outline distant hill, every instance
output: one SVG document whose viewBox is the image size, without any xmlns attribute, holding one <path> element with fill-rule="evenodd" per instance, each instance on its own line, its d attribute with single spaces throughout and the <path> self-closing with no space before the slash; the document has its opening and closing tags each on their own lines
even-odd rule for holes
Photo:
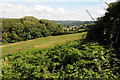
<svg viewBox="0 0 120 80">
<path fill-rule="evenodd" d="M 85 24 L 92 24 L 94 22 L 92 21 L 76 21 L 72 20 L 64 21 L 58 21 L 52 20 L 56 23 L 57 23 L 61 24 L 66 27 L 69 26 L 77 26 Z"/>
</svg>

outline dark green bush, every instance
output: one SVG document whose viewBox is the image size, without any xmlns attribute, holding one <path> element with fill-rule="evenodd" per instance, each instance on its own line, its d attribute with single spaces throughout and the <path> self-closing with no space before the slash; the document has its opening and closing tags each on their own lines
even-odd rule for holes
<svg viewBox="0 0 120 80">
<path fill-rule="evenodd" d="M 87 40 L 90 41 L 95 41 L 100 43 L 104 45 L 106 45 L 112 47 L 118 51 L 119 51 L 118 54 L 120 51 L 120 40 L 119 42 L 120 38 L 120 1 L 116 1 L 118 2 L 111 3 L 108 5 L 107 12 L 104 14 L 106 15 L 97 19 L 99 20 L 95 21 L 95 25 L 94 25 L 90 27 L 89 27 L 87 36 Z"/>
</svg>

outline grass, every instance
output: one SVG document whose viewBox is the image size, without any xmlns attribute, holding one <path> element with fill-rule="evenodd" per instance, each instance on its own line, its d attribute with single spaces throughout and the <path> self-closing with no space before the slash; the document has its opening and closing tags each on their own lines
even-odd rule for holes
<svg viewBox="0 0 120 80">
<path fill-rule="evenodd" d="M 40 38 L 35 39 L 31 40 L 18 42 L 14 43 L 5 44 L 1 46 L 2 50 L 2 55 L 10 54 L 16 52 L 24 50 L 26 50 L 39 49 L 51 47 L 56 45 L 65 43 L 67 41 L 73 40 L 77 40 L 81 38 L 82 38 L 83 35 L 87 33 L 86 32 L 82 33 L 71 34 L 56 36 L 52 36 Z"/>
</svg>

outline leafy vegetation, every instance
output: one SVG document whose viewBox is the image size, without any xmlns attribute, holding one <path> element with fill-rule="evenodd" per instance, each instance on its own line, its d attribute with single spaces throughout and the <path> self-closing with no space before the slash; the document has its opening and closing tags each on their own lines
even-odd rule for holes
<svg viewBox="0 0 120 80">
<path fill-rule="evenodd" d="M 38 20 L 37 18 L 30 16 L 26 16 L 20 19 L 2 19 L 2 41 L 4 42 L 13 43 L 15 42 L 28 40 L 37 38 L 41 37 L 45 37 L 53 35 L 58 35 L 63 34 L 64 30 L 63 31 L 63 26 L 59 24 L 57 24 L 51 21 L 45 20 Z"/>
<path fill-rule="evenodd" d="M 120 63 L 118 59 L 116 59 L 114 54 L 112 53 L 111 55 L 112 49 L 109 50 L 104 48 L 104 47 L 99 45 L 96 43 L 91 43 L 83 44 L 83 41 L 78 41 L 80 40 L 76 41 L 69 42 L 63 45 L 59 45 L 53 48 L 41 50 L 29 51 L 23 52 L 23 51 L 18 53 L 10 54 L 4 57 L 3 66 L 3 80 L 4 78 L 18 79 L 23 79 L 21 78 L 28 79 L 43 79 L 64 78 L 73 78 L 71 79 L 78 78 L 118 78 L 118 72 L 116 72 L 116 71 L 118 67 L 116 66 L 120 65 Z"/>
<path fill-rule="evenodd" d="M 98 19 L 93 26 L 90 27 L 89 25 L 89 30 L 87 36 L 88 41 L 96 41 L 102 44 L 112 47 L 116 48 L 115 49 L 120 51 L 120 40 L 119 42 L 120 38 L 120 9 L 119 11 L 120 7 L 120 1 L 116 2 L 115 2 L 108 5 L 109 6 L 106 13 L 105 12 L 105 16 L 98 18 Z"/>
<path fill-rule="evenodd" d="M 112 3 L 108 4 L 107 12 L 104 14 L 106 15 L 99 18 L 98 18 L 97 22 L 96 20 L 94 25 L 92 25 L 88 26 L 88 30 L 87 39 L 86 39 L 89 43 L 90 41 L 92 42 L 96 42 L 100 43 L 100 45 L 110 46 L 108 47 L 113 48 L 114 48 L 114 52 L 116 53 L 112 53 L 110 54 L 115 54 L 115 56 L 116 60 L 120 60 L 120 40 L 119 42 L 120 38 L 120 9 L 119 11 L 120 7 L 120 1 L 119 1 Z M 116 70 L 117 68 L 116 73 L 118 72 L 118 75 L 120 75 L 120 71 L 117 69 L 120 69 L 120 65 L 117 65 L 116 68 Z"/>
<path fill-rule="evenodd" d="M 5 43 L 12 43 L 16 42 L 29 40 L 38 38 L 42 37 L 53 36 L 67 34 L 77 33 L 81 31 L 77 30 L 73 31 L 65 31 L 64 26 L 60 25 L 62 24 L 55 23 L 55 22 L 43 19 L 40 20 L 34 17 L 30 16 L 25 16 L 25 17 L 18 19 L 2 19 L 2 41 Z"/>
<path fill-rule="evenodd" d="M 60 45 L 58 45 L 54 47 L 41 50 L 33 50 L 17 52 L 12 54 L 10 54 L 3 56 L 3 63 L 2 67 L 3 79 L 8 79 L 8 78 L 13 80 L 20 79 L 24 79 L 28 80 L 31 79 L 35 80 L 42 79 L 76 79 L 80 78 L 91 79 L 91 78 L 96 79 L 115 79 L 120 78 L 120 53 L 119 55 L 120 49 L 119 43 L 120 33 L 120 18 L 120 11 L 119 9 L 120 1 L 117 2 L 109 4 L 109 6 L 105 15 L 97 20 L 93 26 L 89 24 L 87 37 L 86 39 L 76 40 Z M 51 26 L 44 20 L 43 20 L 39 22 L 47 26 Z M 54 35 L 54 32 L 50 32 L 54 30 L 53 27 L 51 27 L 49 32 Z M 46 27 L 47 30 L 50 27 Z"/>
</svg>

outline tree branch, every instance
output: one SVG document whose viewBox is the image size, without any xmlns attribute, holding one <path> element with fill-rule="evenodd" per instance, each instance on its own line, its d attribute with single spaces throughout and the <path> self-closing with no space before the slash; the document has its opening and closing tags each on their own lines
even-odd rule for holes
<svg viewBox="0 0 120 80">
<path fill-rule="evenodd" d="M 93 21 L 95 21 L 95 20 L 91 15 L 87 9 L 86 11 Z"/>
</svg>

